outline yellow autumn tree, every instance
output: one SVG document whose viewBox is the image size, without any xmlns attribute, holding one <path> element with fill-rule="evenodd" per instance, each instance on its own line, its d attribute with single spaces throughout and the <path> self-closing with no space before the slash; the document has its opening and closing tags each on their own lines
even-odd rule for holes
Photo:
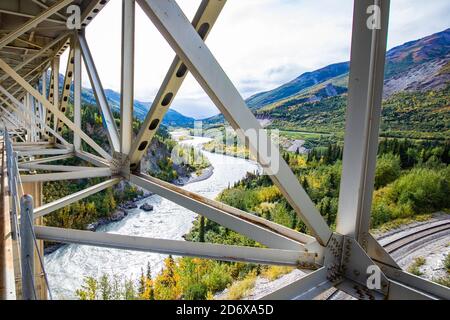
<svg viewBox="0 0 450 320">
<path fill-rule="evenodd" d="M 165 259 L 164 264 L 165 266 L 160 274 L 156 278 L 154 284 L 154 295 L 156 300 L 175 300 L 181 298 L 182 289 L 180 285 L 180 276 L 178 272 L 176 264 L 172 256 Z"/>
<path fill-rule="evenodd" d="M 140 295 L 140 299 L 143 300 L 154 300 L 155 298 L 154 293 L 153 282 L 152 280 L 145 277 L 144 282 L 144 290 Z"/>
</svg>

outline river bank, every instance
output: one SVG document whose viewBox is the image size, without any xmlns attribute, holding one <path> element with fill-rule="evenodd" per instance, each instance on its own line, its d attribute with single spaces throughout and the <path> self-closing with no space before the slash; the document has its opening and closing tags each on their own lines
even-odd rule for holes
<svg viewBox="0 0 450 320">
<path fill-rule="evenodd" d="M 53 296 L 58 299 L 76 299 L 75 290 L 82 286 L 86 276 L 97 278 L 105 273 L 123 279 L 137 279 L 141 271 L 149 262 L 152 272 L 152 276 L 156 276 L 163 268 L 166 255 L 162 254 L 70 244 L 64 246 L 45 256 L 45 264 Z M 128 210 L 128 215 L 121 220 L 99 227 L 96 231 L 118 234 L 184 241 L 183 236 L 190 231 L 198 215 L 158 195 L 153 195 L 145 199 L 139 201 L 135 204 L 139 206 L 146 202 L 153 206 L 154 210 L 150 212 L 146 212 L 138 208 Z M 193 178 L 186 184 L 182 188 L 214 200 L 220 192 L 241 179 L 249 172 L 259 171 L 260 167 L 255 162 L 237 158 L 202 151 L 211 164 L 211 168 L 203 171 L 200 178 Z M 200 137 L 195 138 L 181 142 L 199 146 L 209 139 Z"/>
<path fill-rule="evenodd" d="M 118 205 L 118 207 L 113 214 L 109 217 L 105 218 L 101 218 L 93 222 L 86 226 L 85 230 L 95 232 L 100 228 L 112 223 L 118 222 L 122 220 L 130 214 L 129 210 L 138 208 L 142 210 L 142 206 L 148 205 L 147 203 L 141 204 L 139 206 L 139 202 L 154 195 L 153 193 L 146 191 L 142 189 L 144 193 L 143 195 L 139 195 L 134 199 Z M 214 171 L 214 166 L 210 166 L 202 170 L 203 171 L 198 175 L 194 172 L 188 176 L 182 177 L 172 182 L 173 183 L 179 186 L 184 186 L 188 184 L 202 181 L 207 179 L 211 177 Z M 44 255 L 50 254 L 62 247 L 68 245 L 64 243 L 55 243 L 50 245 L 49 245 L 44 248 Z M 150 204 L 152 208 L 151 210 L 143 210 L 146 211 L 153 211 L 153 208 Z"/>
</svg>

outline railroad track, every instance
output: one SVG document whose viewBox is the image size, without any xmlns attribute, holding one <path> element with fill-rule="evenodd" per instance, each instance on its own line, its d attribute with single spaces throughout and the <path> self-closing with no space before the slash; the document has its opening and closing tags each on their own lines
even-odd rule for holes
<svg viewBox="0 0 450 320">
<path fill-rule="evenodd" d="M 387 242 L 383 246 L 389 254 L 393 253 L 403 248 L 427 237 L 450 229 L 450 219 L 447 219 L 437 222 L 432 225 L 424 224 L 422 228 L 417 226 L 417 229 L 410 233 L 400 237 Z M 328 294 L 325 300 L 332 300 L 340 291 L 334 288 L 328 291 Z"/>
<path fill-rule="evenodd" d="M 443 231 L 450 230 L 450 220 L 444 220 L 430 226 L 425 226 L 409 234 L 393 240 L 383 245 L 388 253 L 392 253 L 413 243 L 417 241 L 427 237 L 431 235 L 439 233 Z"/>
</svg>

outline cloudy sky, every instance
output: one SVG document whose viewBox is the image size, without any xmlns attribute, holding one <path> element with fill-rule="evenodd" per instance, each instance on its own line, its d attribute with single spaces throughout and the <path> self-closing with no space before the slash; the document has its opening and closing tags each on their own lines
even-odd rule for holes
<svg viewBox="0 0 450 320">
<path fill-rule="evenodd" d="M 245 98 L 255 93 L 272 89 L 290 80 L 307 71 L 311 71 L 332 63 L 349 60 L 352 10 L 353 0 L 228 0 L 222 13 L 206 43 L 240 92 Z M 136 17 L 135 98 L 141 101 L 152 101 L 174 57 L 174 53 L 140 8 L 136 4 Z M 389 34 L 389 48 L 449 28 L 450 0 L 392 0 L 391 5 L 391 16 Z M 111 0 L 108 4 L 86 29 L 87 38 L 104 87 L 120 91 L 121 0 Z M 219 113 L 212 103 L 192 76 L 188 76 L 171 107 L 187 115 L 197 118 L 202 118 Z M 191 20 L 201 0 L 177 0 L 189 19 Z M 90 87 L 87 75 L 83 73 L 84 86 Z"/>
</svg>

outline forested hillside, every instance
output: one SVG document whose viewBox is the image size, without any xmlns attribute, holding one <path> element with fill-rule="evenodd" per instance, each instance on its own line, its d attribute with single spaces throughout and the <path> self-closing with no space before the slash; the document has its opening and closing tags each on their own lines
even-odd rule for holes
<svg viewBox="0 0 450 320">
<path fill-rule="evenodd" d="M 380 144 L 375 179 L 375 192 L 373 198 L 371 228 L 391 229 L 405 223 L 429 219 L 432 213 L 439 211 L 450 213 L 450 142 L 420 142 L 403 139 L 383 139 Z M 170 256 L 165 260 L 164 268 L 156 277 L 152 277 L 151 272 L 142 273 L 138 280 L 124 279 L 117 280 L 105 274 L 97 280 L 91 277 L 85 278 L 85 283 L 77 292 L 79 299 L 102 299 L 109 288 L 114 288 L 114 295 L 105 299 L 140 299 L 145 300 L 186 299 L 211 299 L 219 292 L 227 288 L 226 299 L 242 299 L 255 285 L 257 276 L 273 280 L 291 271 L 292 268 L 239 263 L 221 262 L 187 257 L 175 259 Z M 342 145 L 332 144 L 326 147 L 315 148 L 307 156 L 287 151 L 283 155 L 331 229 L 335 229 L 342 162 Z M 308 229 L 298 217 L 268 176 L 248 173 L 247 177 L 222 192 L 217 199 L 222 202 L 299 231 L 308 233 Z M 191 231 L 185 238 L 190 241 L 262 247 L 252 240 L 199 215 Z M 450 279 L 445 277 L 434 280 L 448 286 Z"/>
<path fill-rule="evenodd" d="M 450 28 L 442 32 L 417 40 L 406 43 L 389 51 L 387 55 L 383 109 L 372 208 L 371 225 L 372 231 L 392 229 L 406 223 L 429 219 L 435 212 L 450 213 L 450 86 Z M 335 230 L 339 198 L 343 148 L 343 135 L 347 98 L 348 62 L 331 65 L 302 75 L 292 81 L 273 90 L 254 95 L 247 100 L 248 105 L 259 119 L 266 121 L 268 129 L 281 129 L 283 136 L 292 140 L 306 139 L 307 153 L 283 151 L 283 156 L 329 226 Z M 144 300 L 183 299 L 211 299 L 219 292 L 226 289 L 225 297 L 229 299 L 241 299 L 252 289 L 258 276 L 273 280 L 290 271 L 290 268 L 186 258 L 173 259 L 170 255 L 165 261 L 163 270 L 154 278 L 149 269 L 135 281 L 124 279 L 119 282 L 106 275 L 98 279 L 86 278 L 85 283 L 77 292 L 79 299 L 140 299 Z M 249 172 L 245 178 L 224 190 L 217 196 L 219 201 L 285 226 L 306 233 L 310 232 L 268 176 Z M 262 245 L 199 215 L 185 239 L 191 241 L 262 247 Z M 205 120 L 212 130 L 224 131 L 222 115 Z M 228 146 L 228 151 L 235 156 L 247 156 L 248 150 L 233 145 Z M 433 280 L 450 287 L 450 277 L 448 273 L 446 277 Z M 210 143 L 205 147 L 215 153 L 218 143 Z"/>
<path fill-rule="evenodd" d="M 95 194 L 73 204 L 60 209 L 44 218 L 46 225 L 79 229 L 84 229 L 90 224 L 102 219 L 109 220 L 120 219 L 125 212 L 119 209 L 119 205 L 143 195 L 143 191 L 127 182 L 122 182 L 116 186 Z M 175 145 L 168 132 L 166 127 L 162 124 L 152 140 L 144 159 L 141 170 L 166 181 L 173 181 L 181 176 L 185 176 L 199 169 L 189 163 L 174 165 L 171 159 L 171 152 Z M 44 203 L 50 202 L 99 183 L 106 179 L 100 178 L 82 179 L 69 181 L 65 180 L 61 181 L 44 183 Z M 106 150 L 110 150 L 109 144 L 97 106 L 86 104 L 82 106 L 82 129 L 100 145 Z M 91 166 L 92 165 L 78 158 L 69 158 L 71 159 L 57 161 L 55 164 Z M 141 124 L 140 120 L 134 118 L 133 128 L 136 135 Z M 63 138 L 70 139 L 71 131 L 63 127 Z M 67 113 L 69 118 L 73 118 L 73 105 L 69 104 Z M 120 127 L 120 114 L 113 112 L 117 127 Z M 83 150 L 96 154 L 88 145 L 82 142 Z"/>
<path fill-rule="evenodd" d="M 417 138 L 446 139 L 450 136 L 450 85 L 440 91 L 413 92 L 403 92 L 394 94 L 383 102 L 381 129 L 380 136 Z M 347 101 L 347 96 L 345 94 L 323 99 L 319 101 L 298 103 L 289 101 L 267 106 L 257 111 L 257 115 L 263 118 L 270 118 L 272 122 L 269 128 L 282 128 L 286 130 L 335 133 L 342 132 L 345 125 L 345 113 Z"/>
<path fill-rule="evenodd" d="M 404 44 L 388 51 L 386 57 L 383 117 L 386 121 L 382 127 L 382 135 L 391 134 L 395 137 L 415 137 L 422 136 L 432 138 L 443 138 L 449 126 L 450 116 L 448 98 L 450 79 L 450 29 Z M 256 94 L 245 101 L 258 118 L 273 121 L 271 128 L 319 132 L 341 132 L 344 125 L 348 82 L 349 62 L 345 62 L 330 65 L 320 69 L 302 74 L 297 78 L 273 90 Z M 207 125 L 223 124 L 223 115 L 218 115 L 204 120 Z M 427 122 L 418 128 L 418 132 L 410 132 L 417 122 Z"/>
</svg>

